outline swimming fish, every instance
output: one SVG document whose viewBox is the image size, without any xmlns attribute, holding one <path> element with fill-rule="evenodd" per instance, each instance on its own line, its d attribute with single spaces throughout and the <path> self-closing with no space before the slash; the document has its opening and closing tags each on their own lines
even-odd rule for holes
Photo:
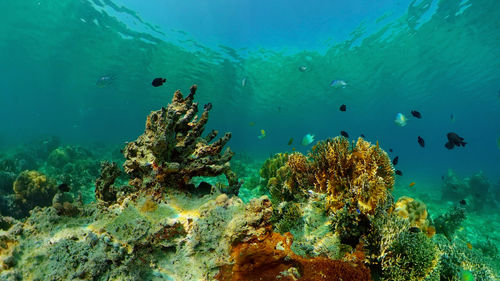
<svg viewBox="0 0 500 281">
<path fill-rule="evenodd" d="M 303 65 L 301 66 L 299 66 L 299 71 L 304 72 L 308 70 L 308 67 Z"/>
<path fill-rule="evenodd" d="M 391 149 L 390 147 L 389 152 L 391 152 L 392 154 L 393 150 L 392 147 Z"/>
<path fill-rule="evenodd" d="M 415 182 L 411 182 L 409 185 L 409 187 L 413 187 L 415 184 Z"/>
<path fill-rule="evenodd" d="M 260 139 L 264 139 L 266 137 L 266 133 L 264 129 L 261 129 L 260 132 L 261 134 L 257 137 Z"/>
<path fill-rule="evenodd" d="M 455 118 L 454 114 L 451 114 L 450 117 L 450 122 L 453 123 L 455 122 Z"/>
<path fill-rule="evenodd" d="M 101 77 L 96 81 L 96 85 L 101 88 L 107 87 L 107 86 L 111 85 L 116 78 L 116 76 L 114 75 L 105 75 Z"/>
<path fill-rule="evenodd" d="M 421 147 L 425 147 L 425 143 L 424 139 L 419 136 L 418 137 L 418 142 Z"/>
<path fill-rule="evenodd" d="M 445 145 L 446 148 L 451 150 L 453 148 L 456 146 L 463 146 L 463 148 L 466 144 L 467 143 L 463 141 L 464 139 L 456 134 L 456 133 L 451 132 L 447 134 L 448 141 Z"/>
<path fill-rule="evenodd" d="M 346 105 L 344 104 L 342 104 L 339 109 L 340 111 L 345 112 L 346 110 Z"/>
<path fill-rule="evenodd" d="M 288 142 L 289 147 L 291 145 L 292 145 L 294 139 L 292 138 L 290 138 Z"/>
<path fill-rule="evenodd" d="M 468 249 L 472 249 L 472 244 L 470 243 L 468 243 L 466 244 Z"/>
<path fill-rule="evenodd" d="M 208 103 L 204 105 L 204 111 L 210 111 L 212 108 L 212 103 Z"/>
<path fill-rule="evenodd" d="M 314 143 L 314 135 L 310 134 L 306 134 L 303 138 L 301 144 L 304 146 L 306 146 L 312 143 L 313 141 Z"/>
<path fill-rule="evenodd" d="M 249 122 L 249 126 L 253 126 L 251 127 L 255 126 L 255 122 L 251 122 L 253 121 Z"/>
<path fill-rule="evenodd" d="M 462 205 L 466 205 L 467 203 L 465 199 L 462 199 L 462 201 L 461 199 L 459 203 Z"/>
<path fill-rule="evenodd" d="M 402 171 L 398 170 L 395 170 L 395 174 L 401 176 L 402 176 Z"/>
<path fill-rule="evenodd" d="M 500 138 L 498 138 L 497 141 L 497 146 L 499 150 L 500 148 Z"/>
<path fill-rule="evenodd" d="M 349 136 L 347 132 L 343 131 L 341 131 L 340 134 L 346 138 L 349 138 Z"/>
<path fill-rule="evenodd" d="M 359 135 L 363 138 L 365 138 L 365 135 L 363 134 Z"/>
<path fill-rule="evenodd" d="M 398 164 L 399 157 L 397 155 L 393 160 L 392 162 L 394 166 Z"/>
<path fill-rule="evenodd" d="M 246 86 L 247 82 L 247 77 L 244 77 L 241 81 L 241 86 L 244 87 Z"/>
<path fill-rule="evenodd" d="M 409 232 L 414 233 L 419 233 L 421 232 L 420 228 L 416 227 L 411 227 L 407 230 L 409 230 Z"/>
<path fill-rule="evenodd" d="M 397 125 L 402 127 L 407 125 L 407 119 L 404 114 L 400 113 L 397 113 L 396 118 L 394 121 Z"/>
<path fill-rule="evenodd" d="M 416 111 L 417 110 L 412 110 L 411 113 L 413 116 L 419 119 L 422 117 L 420 112 Z"/>
<path fill-rule="evenodd" d="M 330 84 L 330 86 L 337 89 L 340 88 L 344 88 L 348 85 L 347 84 L 344 80 L 333 80 Z"/>
<path fill-rule="evenodd" d="M 474 276 L 471 271 L 466 270 L 462 270 L 460 273 L 460 281 L 473 281 L 475 280 Z"/>
<path fill-rule="evenodd" d="M 165 84 L 166 80 L 165 78 L 155 78 L 154 80 L 153 78 L 152 85 L 154 87 L 158 87 L 163 85 L 164 82 Z"/>
<path fill-rule="evenodd" d="M 68 192 L 70 191 L 70 187 L 65 183 L 63 183 L 59 185 L 58 188 L 61 192 Z"/>
</svg>

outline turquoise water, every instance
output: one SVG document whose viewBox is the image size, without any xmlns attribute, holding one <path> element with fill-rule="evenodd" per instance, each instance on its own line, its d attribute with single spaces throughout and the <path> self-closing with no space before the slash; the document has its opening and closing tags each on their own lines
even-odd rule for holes
<svg viewBox="0 0 500 281">
<path fill-rule="evenodd" d="M 55 135 L 67 144 L 120 146 L 142 134 L 146 115 L 169 103 L 173 92 L 179 88 L 186 94 L 193 83 L 198 85 L 197 102 L 214 104 L 208 128 L 233 133 L 229 146 L 238 154 L 260 161 L 275 153 L 295 150 L 305 153 L 312 147 L 299 144 L 308 132 L 318 140 L 337 136 L 345 130 L 353 140 L 362 134 L 386 150 L 392 149 L 391 157 L 400 156 L 396 168 L 404 173 L 396 181 L 396 194 L 422 194 L 440 189 L 443 176 L 451 169 L 461 177 L 468 177 L 482 170 L 491 184 L 490 192 L 499 194 L 500 185 L 500 2 L 496 0 L 348 1 L 228 1 L 184 1 L 80 0 L 76 1 L 44 0 L 0 1 L 0 121 L 0 148 L 5 152 L 17 145 Z M 464 138 L 468 145 L 449 150 L 444 147 L 447 132 L 454 132 Z M 402 128 L 393 122 L 400 111 L 408 117 L 408 124 Z M 163 87 L 153 88 L 150 81 L 157 77 L 168 79 Z M 444 207 L 435 199 L 428 207 L 439 213 Z M 329 86 L 333 79 L 347 82 L 346 88 Z M 411 117 L 410 110 L 421 111 L 422 119 Z M 97 85 L 100 77 L 113 77 L 108 83 Z M 416 142 L 419 135 L 426 141 L 424 149 Z M 341 104 L 347 104 L 347 112 L 338 110 Z M 414 190 L 407 187 L 409 182 L 416 182 Z M 267 137 L 258 139 L 264 129 Z"/>
<path fill-rule="evenodd" d="M 0 36 L 2 126 L 1 141 L 5 144 L 33 138 L 42 135 L 57 135 L 69 142 L 80 143 L 94 142 L 117 143 L 131 140 L 142 131 L 144 115 L 168 102 L 171 93 L 177 89 L 187 90 L 192 83 L 200 85 L 199 103 L 213 102 L 214 107 L 210 126 L 233 133 L 231 147 L 253 153 L 268 154 L 289 149 L 287 142 L 293 136 L 297 150 L 306 151 L 298 142 L 306 133 L 313 133 L 318 140 L 337 135 L 343 129 L 353 138 L 363 133 L 370 141 L 378 140 L 384 148 L 392 148 L 400 158 L 400 167 L 407 175 L 440 177 L 449 167 L 467 174 L 481 169 L 493 178 L 498 174 L 500 153 L 497 143 L 500 133 L 499 64 L 498 2 L 494 1 L 387 1 L 371 6 L 363 2 L 321 4 L 279 3 L 267 6 L 264 2 L 225 5 L 228 1 L 219 1 L 209 5 L 197 5 L 189 1 L 179 7 L 159 1 L 147 5 L 105 1 L 4 1 L 1 5 L 2 30 Z M 459 133 L 469 145 L 448 152 L 443 146 L 449 131 Z M 411 119 L 406 127 L 397 127 L 393 121 L 398 111 L 408 115 L 411 109 L 419 110 L 424 117 L 420 120 Z M 109 87 L 97 88 L 95 82 L 103 75 L 114 75 L 118 78 Z M 156 76 L 165 76 L 168 81 L 162 88 L 152 88 L 149 83 Z M 334 89 L 328 85 L 335 79 L 345 80 L 349 85 L 344 89 Z M 417 136 L 422 136 L 426 142 L 424 150 L 417 145 Z M 349 107 L 346 113 L 337 110 L 342 103 Z M 267 137 L 261 141 L 256 138 L 265 129 Z M 299 66 L 307 66 L 307 72 L 298 71 Z M 450 122 L 451 113 L 455 116 L 455 123 Z M 246 77 L 246 85 L 242 88 L 241 81 Z M 129 10 L 127 4 L 141 11 Z"/>
</svg>

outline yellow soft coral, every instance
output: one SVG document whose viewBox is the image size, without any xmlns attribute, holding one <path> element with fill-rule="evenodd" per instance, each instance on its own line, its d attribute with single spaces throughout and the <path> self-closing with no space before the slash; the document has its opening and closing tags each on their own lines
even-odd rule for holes
<svg viewBox="0 0 500 281">
<path fill-rule="evenodd" d="M 346 138 L 339 137 L 323 141 L 314 146 L 308 160 L 304 155 L 297 153 L 290 155 L 287 165 L 291 168 L 293 177 L 288 180 L 296 183 L 303 189 L 312 186 L 319 192 L 327 193 L 327 205 L 330 211 L 336 211 L 342 208 L 348 203 L 363 212 L 372 214 L 377 206 L 387 200 L 389 192 L 394 183 L 394 171 L 388 156 L 378 145 L 373 145 L 359 137 L 355 145 L 350 143 Z"/>
</svg>

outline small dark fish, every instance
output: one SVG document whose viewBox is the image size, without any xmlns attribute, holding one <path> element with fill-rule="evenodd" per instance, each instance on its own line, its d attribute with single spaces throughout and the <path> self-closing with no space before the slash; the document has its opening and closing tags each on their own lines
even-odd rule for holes
<svg viewBox="0 0 500 281">
<path fill-rule="evenodd" d="M 210 103 L 208 103 L 204 105 L 204 111 L 210 111 L 212 108 L 212 104 Z"/>
<path fill-rule="evenodd" d="M 460 202 L 461 205 L 466 205 L 467 203 L 465 199 L 462 199 Z"/>
<path fill-rule="evenodd" d="M 391 149 L 390 147 L 389 152 L 391 152 L 392 154 L 393 150 L 392 147 Z"/>
<path fill-rule="evenodd" d="M 445 146 L 447 149 L 451 149 L 455 147 L 456 146 L 460 147 L 460 146 L 464 147 L 466 144 L 467 143 L 463 141 L 464 139 L 456 134 L 456 133 L 451 132 L 447 134 L 448 141 L 445 145 Z"/>
<path fill-rule="evenodd" d="M 397 170 L 396 169 L 395 174 L 401 176 L 403 175 L 402 172 L 403 171 Z"/>
<path fill-rule="evenodd" d="M 65 183 L 63 183 L 59 185 L 58 188 L 61 192 L 68 192 L 70 191 L 70 187 Z"/>
<path fill-rule="evenodd" d="M 420 112 L 419 112 L 415 110 L 411 110 L 411 114 L 415 117 L 419 119 L 422 117 Z"/>
<path fill-rule="evenodd" d="M 363 134 L 359 135 L 363 138 L 365 138 L 365 135 Z"/>
<path fill-rule="evenodd" d="M 346 105 L 344 104 L 342 104 L 339 109 L 340 111 L 345 112 L 346 110 Z"/>
<path fill-rule="evenodd" d="M 153 78 L 152 84 L 154 87 L 158 87 L 163 85 L 164 82 L 165 84 L 166 80 L 165 78 L 155 78 L 154 80 Z"/>
<path fill-rule="evenodd" d="M 397 165 L 398 163 L 399 158 L 397 155 L 393 160 L 393 162 L 392 160 L 393 165 Z"/>
<path fill-rule="evenodd" d="M 418 137 L 418 142 L 421 147 L 425 147 L 425 143 L 424 139 L 419 136 Z"/>
<path fill-rule="evenodd" d="M 349 136 L 347 132 L 343 131 L 341 131 L 340 134 L 346 138 L 349 138 Z"/>
<path fill-rule="evenodd" d="M 410 227 L 409 230 L 410 233 L 419 233 L 421 232 L 420 228 L 416 227 Z"/>
<path fill-rule="evenodd" d="M 294 139 L 292 138 L 290 138 L 288 142 L 289 147 L 291 145 L 292 145 Z"/>
</svg>

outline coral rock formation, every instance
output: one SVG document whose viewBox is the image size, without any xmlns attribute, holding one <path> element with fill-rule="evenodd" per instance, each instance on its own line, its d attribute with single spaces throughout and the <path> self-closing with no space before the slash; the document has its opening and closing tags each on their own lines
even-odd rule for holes
<svg viewBox="0 0 500 281">
<path fill-rule="evenodd" d="M 206 106 L 199 120 L 197 115 L 198 111 L 198 104 L 193 101 L 197 86 L 193 85 L 188 96 L 184 98 L 180 91 L 176 91 L 170 104 L 160 110 L 154 111 L 147 117 L 145 131 L 136 141 L 128 143 L 124 149 L 123 153 L 126 159 L 124 166 L 124 171 L 132 177 L 131 184 L 141 188 L 165 187 L 188 188 L 193 177 L 202 176 L 217 176 L 223 174 L 227 177 L 231 191 L 236 193 L 238 182 L 235 174 L 231 171 L 229 162 L 234 153 L 228 148 L 221 154 L 223 148 L 231 137 L 231 133 L 227 133 L 221 138 L 213 142 L 218 133 L 214 130 L 204 137 L 201 136 L 207 122 L 211 106 Z"/>
</svg>

